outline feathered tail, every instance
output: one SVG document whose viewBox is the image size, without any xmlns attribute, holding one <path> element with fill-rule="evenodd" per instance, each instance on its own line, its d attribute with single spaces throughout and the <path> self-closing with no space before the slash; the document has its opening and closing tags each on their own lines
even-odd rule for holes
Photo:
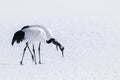
<svg viewBox="0 0 120 80">
<path fill-rule="evenodd" d="M 14 35 L 11 43 L 13 46 L 15 41 L 18 43 L 22 42 L 24 39 L 24 35 L 26 34 L 22 31 L 17 31 Z"/>
</svg>

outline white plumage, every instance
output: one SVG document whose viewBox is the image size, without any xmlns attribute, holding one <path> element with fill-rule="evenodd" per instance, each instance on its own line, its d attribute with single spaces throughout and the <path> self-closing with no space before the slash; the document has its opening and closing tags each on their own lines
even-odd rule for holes
<svg viewBox="0 0 120 80">
<path fill-rule="evenodd" d="M 29 28 L 21 30 L 24 32 L 25 32 L 25 36 L 24 37 L 25 41 L 31 43 L 38 42 L 42 42 L 46 43 L 47 38 L 47 34 L 46 33 L 43 29 L 34 27 Z"/>
<path fill-rule="evenodd" d="M 38 47 L 39 53 L 39 63 L 41 63 L 40 56 L 40 49 L 41 41 L 43 43 L 47 43 L 48 44 L 52 43 L 57 46 L 56 47 L 58 50 L 58 46 L 59 48 L 62 52 L 62 57 L 63 55 L 63 53 L 64 47 L 54 38 L 52 33 L 51 30 L 42 26 L 36 25 L 28 25 L 30 26 L 25 26 L 20 30 L 15 33 L 13 38 L 12 41 L 12 45 L 14 45 L 15 40 L 18 44 L 19 43 L 23 41 L 27 42 L 26 43 L 26 47 L 24 49 L 22 59 L 20 63 L 22 64 L 23 59 L 26 49 L 27 48 L 28 48 L 31 54 L 33 60 L 33 62 L 34 60 L 36 65 L 36 60 L 35 53 L 34 44 L 35 42 L 39 42 L 39 49 Z M 34 56 L 32 55 L 32 51 L 30 49 L 28 44 L 33 44 L 33 50 Z"/>
<path fill-rule="evenodd" d="M 53 35 L 52 31 L 48 28 L 42 26 L 36 25 L 31 25 L 31 28 L 35 27 L 33 28 L 39 28 L 43 30 L 44 30 L 44 31 L 46 34 L 47 39 L 49 39 L 53 37 Z"/>
</svg>

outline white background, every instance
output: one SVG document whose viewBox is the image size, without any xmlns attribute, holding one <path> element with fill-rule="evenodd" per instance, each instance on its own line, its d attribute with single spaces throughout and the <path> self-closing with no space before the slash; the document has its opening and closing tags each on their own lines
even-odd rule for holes
<svg viewBox="0 0 120 80">
<path fill-rule="evenodd" d="M 120 80 L 120 35 L 119 37 L 120 31 L 120 9 L 119 0 L 18 0 L 0 0 L 0 56 L 0 80 Z M 23 49 L 25 45 L 24 43 L 17 45 L 16 43 L 12 48 L 11 41 L 13 36 L 15 32 L 21 28 L 26 25 L 37 25 L 42 25 L 48 27 L 52 30 L 54 34 L 56 39 L 57 39 L 64 45 L 65 49 L 65 56 L 64 60 L 61 56 L 60 50 L 57 52 L 54 45 L 48 45 L 42 44 L 41 48 L 41 52 L 42 64 L 34 65 L 31 59 L 29 52 L 27 50 L 22 67 L 19 63 L 20 59 L 21 60 Z M 37 43 L 36 45 L 36 51 L 37 53 Z M 36 53 L 37 57 L 38 60 L 38 54 Z"/>
</svg>

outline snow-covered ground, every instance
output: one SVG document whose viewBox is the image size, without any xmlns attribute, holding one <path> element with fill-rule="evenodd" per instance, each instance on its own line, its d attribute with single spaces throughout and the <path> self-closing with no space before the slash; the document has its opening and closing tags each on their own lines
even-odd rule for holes
<svg viewBox="0 0 120 80">
<path fill-rule="evenodd" d="M 119 37 L 120 31 L 120 20 L 119 1 L 115 0 L 86 0 L 82 1 L 78 0 L 46 0 L 42 1 L 38 0 L 19 0 L 21 1 L 13 0 L 1 0 L 0 3 L 0 59 L 0 80 L 120 80 L 120 35 Z M 56 47 L 53 45 L 48 45 L 42 44 L 41 51 L 42 64 L 34 65 L 31 59 L 30 53 L 27 50 L 24 60 L 23 65 L 20 65 L 19 62 L 22 56 L 23 49 L 25 45 L 24 43 L 17 45 L 11 46 L 11 42 L 14 32 L 20 29 L 25 25 L 33 25 L 38 24 L 51 28 L 56 38 L 63 44 L 65 48 L 65 53 L 64 51 L 65 57 L 62 59 L 60 51 L 56 52 Z M 37 43 L 36 48 L 37 50 Z M 38 60 L 38 53 L 37 58 Z"/>
</svg>

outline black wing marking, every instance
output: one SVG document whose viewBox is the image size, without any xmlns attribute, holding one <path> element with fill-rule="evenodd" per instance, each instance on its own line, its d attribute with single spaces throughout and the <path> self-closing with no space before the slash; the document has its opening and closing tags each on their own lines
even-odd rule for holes
<svg viewBox="0 0 120 80">
<path fill-rule="evenodd" d="M 29 26 L 24 26 L 21 30 L 31 27 Z"/>
</svg>

